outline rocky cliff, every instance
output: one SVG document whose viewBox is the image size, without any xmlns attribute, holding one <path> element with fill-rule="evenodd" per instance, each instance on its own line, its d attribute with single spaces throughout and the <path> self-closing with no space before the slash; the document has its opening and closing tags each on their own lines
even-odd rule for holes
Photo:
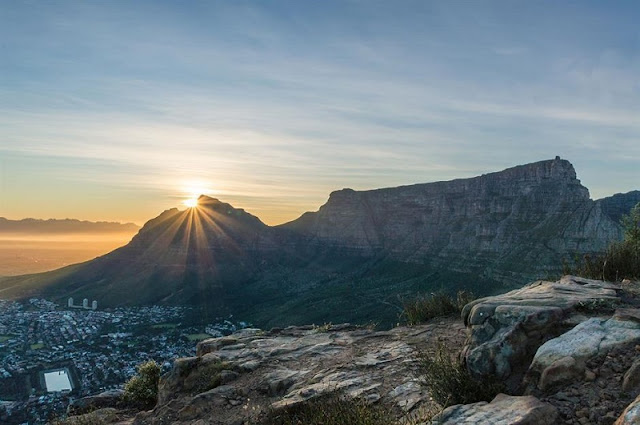
<svg viewBox="0 0 640 425">
<path fill-rule="evenodd" d="M 65 302 L 67 297 L 98 299 L 101 306 L 161 303 L 199 306 L 204 318 L 232 314 L 262 326 L 349 321 L 354 322 L 381 321 L 395 324 L 403 297 L 439 290 L 471 289 L 477 294 L 488 294 L 523 285 L 527 281 L 560 273 L 563 260 L 580 254 L 603 251 L 610 242 L 622 237 L 618 219 L 640 200 L 640 192 L 632 192 L 593 202 L 568 161 L 555 158 L 473 178 L 367 191 L 342 190 L 332 193 L 324 206 L 287 224 L 271 228 L 249 213 L 213 198 L 201 196 L 198 207 L 184 211 L 172 209 L 149 221 L 128 245 L 92 261 L 41 275 L 0 279 L 0 295 L 6 297 L 49 296 Z"/>
<path fill-rule="evenodd" d="M 368 191 L 343 190 L 332 193 L 327 203 L 314 213 L 307 213 L 297 220 L 282 226 L 305 235 L 316 243 L 346 247 L 363 255 L 382 254 L 401 261 L 423 263 L 467 273 L 472 273 L 505 282 L 522 283 L 524 277 L 539 276 L 558 264 L 557 258 L 567 258 L 576 253 L 603 251 L 610 241 L 620 238 L 619 217 L 633 206 L 637 193 L 618 195 L 612 200 L 591 201 L 587 188 L 581 185 L 570 162 L 557 159 L 520 166 L 474 178 Z"/>
</svg>

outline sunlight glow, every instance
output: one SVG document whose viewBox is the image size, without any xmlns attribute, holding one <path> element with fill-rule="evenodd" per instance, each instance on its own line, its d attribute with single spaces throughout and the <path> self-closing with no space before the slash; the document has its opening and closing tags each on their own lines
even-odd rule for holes
<svg viewBox="0 0 640 425">
<path fill-rule="evenodd" d="M 187 207 L 192 208 L 197 207 L 198 203 L 198 200 L 195 198 L 191 198 L 184 201 L 183 202 Z"/>
</svg>

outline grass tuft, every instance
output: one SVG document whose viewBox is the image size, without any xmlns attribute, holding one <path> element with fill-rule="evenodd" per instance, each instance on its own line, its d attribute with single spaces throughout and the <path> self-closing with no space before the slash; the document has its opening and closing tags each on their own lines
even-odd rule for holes
<svg viewBox="0 0 640 425">
<path fill-rule="evenodd" d="M 459 314 L 464 306 L 475 299 L 472 293 L 467 291 L 458 291 L 457 295 L 455 299 L 443 292 L 434 293 L 429 296 L 420 296 L 410 302 L 404 304 L 403 315 L 406 319 L 408 325 L 412 326 L 429 320 L 438 317 L 444 317 Z"/>
<path fill-rule="evenodd" d="M 205 366 L 201 366 L 192 373 L 194 381 L 191 392 L 194 394 L 205 392 L 217 387 L 222 383 L 222 371 L 231 369 L 232 367 L 229 362 L 219 361 L 211 362 Z"/>
<path fill-rule="evenodd" d="M 443 345 L 439 345 L 434 355 L 422 354 L 420 362 L 423 383 L 434 400 L 443 407 L 459 404 L 467 404 L 482 401 L 491 401 L 496 395 L 504 390 L 504 385 L 495 379 L 489 378 L 479 382 L 472 377 L 464 365 L 450 355 L 450 351 Z"/>
<path fill-rule="evenodd" d="M 259 425 L 382 425 L 388 425 L 394 422 L 389 412 L 380 405 L 369 405 L 364 400 L 342 397 L 335 392 L 325 396 L 318 397 L 289 407 L 269 412 L 259 423 Z"/>
</svg>

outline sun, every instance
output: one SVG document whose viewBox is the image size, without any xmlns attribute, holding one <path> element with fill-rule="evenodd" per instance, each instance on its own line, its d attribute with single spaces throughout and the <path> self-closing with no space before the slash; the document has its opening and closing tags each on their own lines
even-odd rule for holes
<svg viewBox="0 0 640 425">
<path fill-rule="evenodd" d="M 198 200 L 195 198 L 191 198 L 184 201 L 183 200 L 183 204 L 190 208 L 192 208 L 197 207 L 198 203 Z"/>
</svg>

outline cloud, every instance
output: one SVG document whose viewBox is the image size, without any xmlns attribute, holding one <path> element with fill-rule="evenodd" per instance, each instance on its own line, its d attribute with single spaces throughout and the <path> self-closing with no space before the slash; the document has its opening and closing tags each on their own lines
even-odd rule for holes
<svg viewBox="0 0 640 425">
<path fill-rule="evenodd" d="M 635 24 L 587 6 L 561 5 L 550 6 L 408 2 L 402 5 L 346 2 L 338 10 L 325 4 L 301 5 L 296 2 L 250 3 L 201 3 L 185 9 L 177 3 L 140 3 L 125 9 L 118 3 L 84 3 L 34 8 L 25 4 L 11 5 L 0 25 L 4 45 L 0 87 L 0 153 L 18 157 L 34 177 L 33 165 L 51 159 L 50 182 L 63 178 L 69 191 L 84 185 L 145 193 L 172 199 L 183 195 L 185 185 L 197 182 L 224 198 L 265 215 L 290 218 L 307 209 L 316 209 L 333 189 L 346 186 L 362 189 L 470 176 L 559 155 L 574 161 L 584 182 L 598 194 L 614 190 L 621 177 L 607 179 L 607 163 L 638 159 L 640 59 L 624 38 L 635 35 Z M 596 38 L 586 24 L 596 15 L 609 30 Z M 638 180 L 638 168 L 629 167 L 626 174 Z M 626 179 L 619 190 L 630 187 Z"/>
</svg>

